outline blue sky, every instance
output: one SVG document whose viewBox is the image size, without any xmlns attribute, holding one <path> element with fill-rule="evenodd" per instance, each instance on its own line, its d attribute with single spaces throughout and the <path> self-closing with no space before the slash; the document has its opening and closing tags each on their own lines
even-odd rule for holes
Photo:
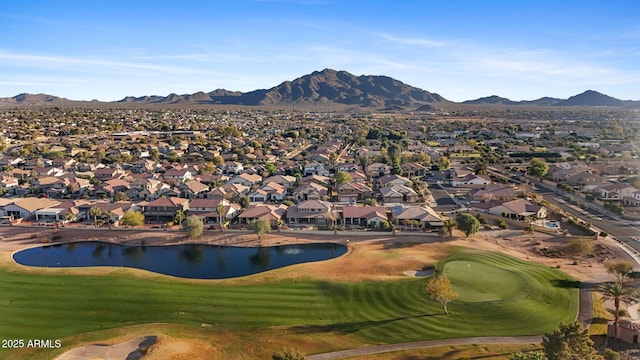
<svg viewBox="0 0 640 360">
<path fill-rule="evenodd" d="M 347 71 L 356 75 L 386 75 L 454 101 L 462 101 L 495 94 L 515 100 L 530 100 L 545 96 L 564 98 L 592 89 L 622 99 L 640 100 L 640 1 L 539 0 L 533 1 L 467 0 L 427 1 L 326 0 L 130 1 L 98 1 L 76 0 L 38 1 L 0 1 L 0 98 L 24 93 L 45 93 L 74 99 L 111 101 L 130 96 L 181 94 L 219 89 L 246 91 L 270 87 L 325 68 Z"/>
</svg>

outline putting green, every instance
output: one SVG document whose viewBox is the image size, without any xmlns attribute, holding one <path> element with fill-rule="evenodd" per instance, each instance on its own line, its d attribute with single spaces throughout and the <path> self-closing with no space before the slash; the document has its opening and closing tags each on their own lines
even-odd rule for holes
<svg viewBox="0 0 640 360">
<path fill-rule="evenodd" d="M 517 273 L 494 265 L 468 260 L 470 261 L 448 261 L 444 267 L 444 275 L 450 278 L 454 289 L 459 294 L 458 301 L 471 302 L 482 302 L 506 300 L 518 297 L 525 293 L 528 285 L 526 279 Z"/>
</svg>

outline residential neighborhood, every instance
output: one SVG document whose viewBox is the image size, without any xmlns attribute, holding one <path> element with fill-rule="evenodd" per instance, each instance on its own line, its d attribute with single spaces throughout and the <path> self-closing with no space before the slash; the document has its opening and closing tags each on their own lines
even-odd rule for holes
<svg viewBox="0 0 640 360">
<path fill-rule="evenodd" d="M 524 222 L 548 217 L 552 214 L 536 196 L 535 187 L 508 179 L 511 173 L 526 175 L 531 158 L 540 158 L 548 164 L 545 180 L 595 203 L 611 206 L 620 213 L 637 213 L 640 204 L 638 144 L 639 124 L 612 118 L 612 114 L 562 111 L 540 119 L 524 112 L 521 119 L 489 120 L 479 123 L 469 113 L 348 113 L 193 110 L 75 109 L 64 112 L 44 108 L 4 110 L 0 117 L 6 125 L 1 132 L 0 214 L 15 224 L 40 223 L 61 225 L 87 222 L 117 227 L 126 210 L 142 212 L 147 226 L 170 225 L 177 213 L 197 216 L 209 227 L 243 228 L 253 218 L 267 218 L 275 228 L 406 231 L 441 231 L 444 221 L 459 211 L 472 211 Z M 94 206 L 102 211 L 95 220 L 86 213 Z M 27 127 L 23 118 L 34 119 Z M 605 120 L 610 126 L 597 126 Z"/>
</svg>

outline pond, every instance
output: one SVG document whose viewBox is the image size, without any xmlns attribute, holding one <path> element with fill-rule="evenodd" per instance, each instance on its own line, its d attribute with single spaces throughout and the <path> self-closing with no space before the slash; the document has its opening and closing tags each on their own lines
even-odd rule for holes
<svg viewBox="0 0 640 360">
<path fill-rule="evenodd" d="M 136 268 L 176 277 L 202 279 L 221 279 L 245 276 L 296 264 L 327 260 L 343 255 L 347 250 L 346 246 L 330 243 L 301 244 L 266 247 L 240 247 L 197 244 L 186 244 L 166 246 L 132 246 L 101 242 L 77 242 L 64 244 L 44 246 L 27 249 L 17 252 L 13 256 L 14 260 L 21 265 L 45 267 L 68 267 L 111 266 Z"/>
</svg>

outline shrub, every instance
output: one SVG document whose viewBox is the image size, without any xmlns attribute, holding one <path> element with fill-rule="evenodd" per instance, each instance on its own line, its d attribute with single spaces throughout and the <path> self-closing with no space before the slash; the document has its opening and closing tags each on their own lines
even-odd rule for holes
<svg viewBox="0 0 640 360">
<path fill-rule="evenodd" d="M 620 360 L 621 358 L 621 354 L 611 349 L 608 348 L 603 351 L 603 355 L 605 360 Z"/>
</svg>

